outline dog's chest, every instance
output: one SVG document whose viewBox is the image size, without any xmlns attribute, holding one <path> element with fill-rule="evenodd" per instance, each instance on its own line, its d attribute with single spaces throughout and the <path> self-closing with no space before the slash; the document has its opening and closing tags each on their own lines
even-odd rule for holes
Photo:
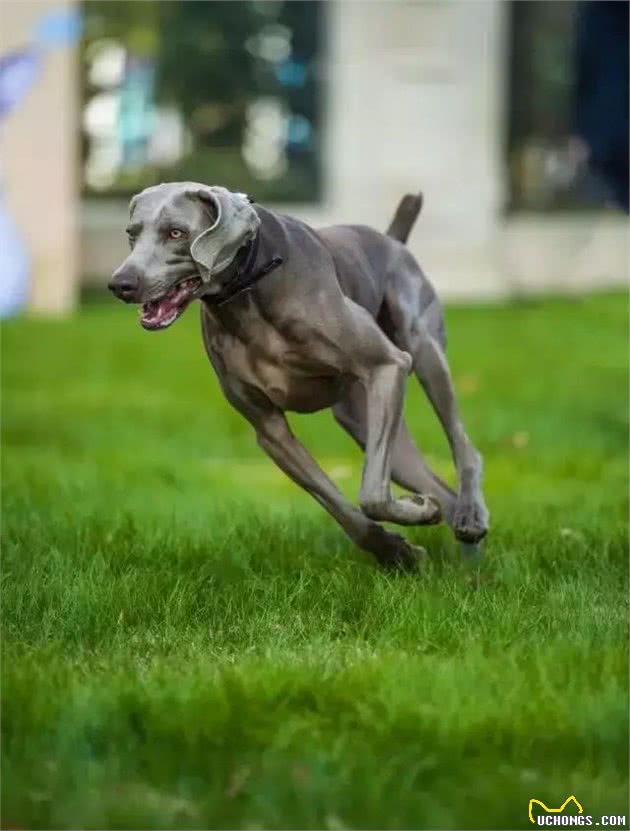
<svg viewBox="0 0 630 831">
<path fill-rule="evenodd" d="M 330 406 L 339 400 L 348 380 L 336 367 L 325 349 L 320 348 L 297 327 L 285 327 L 281 333 L 274 327 L 257 320 L 252 326 L 232 330 L 215 321 L 204 327 L 207 344 L 213 355 L 218 358 L 219 370 L 228 384 L 235 379 L 263 393 L 274 405 L 283 410 L 302 412 L 313 412 Z"/>
</svg>

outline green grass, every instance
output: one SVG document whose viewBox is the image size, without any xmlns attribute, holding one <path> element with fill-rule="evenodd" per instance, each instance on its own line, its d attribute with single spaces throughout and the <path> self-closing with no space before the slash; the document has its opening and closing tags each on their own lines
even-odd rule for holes
<svg viewBox="0 0 630 831">
<path fill-rule="evenodd" d="M 389 576 L 350 544 L 326 514 L 261 455 L 250 429 L 226 404 L 203 353 L 194 311 L 165 335 L 144 333 L 131 310 L 114 305 L 92 305 L 69 322 L 15 320 L 3 326 L 3 666 L 2 812 L 4 828 L 525 828 L 530 797 L 554 807 L 575 793 L 587 815 L 628 814 L 627 497 L 627 299 L 619 294 L 589 299 L 448 310 L 449 354 L 468 431 L 484 454 L 492 530 L 480 568 L 464 560 L 446 527 L 410 530 L 433 553 L 433 564 L 423 576 Z M 362 459 L 349 438 L 324 414 L 292 419 L 297 431 L 347 493 L 355 499 Z M 407 408 L 414 433 L 438 472 L 452 480 L 447 446 L 418 387 L 412 380 Z"/>
</svg>

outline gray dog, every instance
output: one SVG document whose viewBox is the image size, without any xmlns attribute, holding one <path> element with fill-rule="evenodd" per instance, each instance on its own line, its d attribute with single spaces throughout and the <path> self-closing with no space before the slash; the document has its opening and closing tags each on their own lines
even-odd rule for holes
<svg viewBox="0 0 630 831">
<path fill-rule="evenodd" d="M 356 544 L 375 555 L 382 565 L 411 567 L 427 555 L 424 549 L 383 528 L 379 522 L 413 525 L 436 524 L 443 516 L 459 540 L 474 544 L 487 533 L 488 515 L 481 489 L 482 461 L 461 424 L 445 352 L 445 330 L 440 305 L 433 288 L 404 244 L 421 207 L 421 197 L 405 196 L 386 235 L 361 225 L 337 225 L 315 230 L 296 219 L 254 205 L 246 195 L 190 182 L 162 184 L 145 190 L 131 200 L 128 234 L 132 252 L 113 275 L 109 287 L 123 301 L 141 304 L 141 325 L 153 331 L 170 326 L 194 299 L 200 299 L 203 342 L 227 400 L 253 425 L 260 446 L 288 476 L 311 494 L 333 516 Z M 340 425 L 366 450 L 358 508 L 348 502 L 290 430 L 285 411 L 312 412 L 330 407 Z M 414 370 L 447 435 L 459 479 L 457 494 L 429 469 L 408 431 L 402 414 L 407 376 Z M 391 478 L 411 494 L 394 498 L 390 486 Z"/>
</svg>

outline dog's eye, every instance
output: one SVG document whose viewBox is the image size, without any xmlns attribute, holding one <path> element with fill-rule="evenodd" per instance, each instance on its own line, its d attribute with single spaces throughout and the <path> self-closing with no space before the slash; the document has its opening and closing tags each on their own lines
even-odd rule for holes
<svg viewBox="0 0 630 831">
<path fill-rule="evenodd" d="M 168 234 L 168 235 L 170 239 L 177 240 L 183 238 L 184 234 L 184 233 L 181 229 L 175 228 L 171 228 Z"/>
</svg>

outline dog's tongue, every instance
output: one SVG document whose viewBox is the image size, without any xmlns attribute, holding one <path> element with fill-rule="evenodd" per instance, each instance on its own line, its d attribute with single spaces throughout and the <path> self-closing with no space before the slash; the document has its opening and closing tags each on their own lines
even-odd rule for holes
<svg viewBox="0 0 630 831">
<path fill-rule="evenodd" d="M 141 311 L 141 325 L 147 329 L 159 329 L 168 327 L 179 317 L 193 297 L 196 288 L 199 282 L 197 278 L 192 278 L 177 285 L 160 299 L 143 304 Z"/>
<path fill-rule="evenodd" d="M 159 301 L 154 301 L 143 305 L 141 321 L 144 328 L 161 328 L 168 325 L 173 322 L 178 312 L 178 304 L 170 297 Z"/>
</svg>

